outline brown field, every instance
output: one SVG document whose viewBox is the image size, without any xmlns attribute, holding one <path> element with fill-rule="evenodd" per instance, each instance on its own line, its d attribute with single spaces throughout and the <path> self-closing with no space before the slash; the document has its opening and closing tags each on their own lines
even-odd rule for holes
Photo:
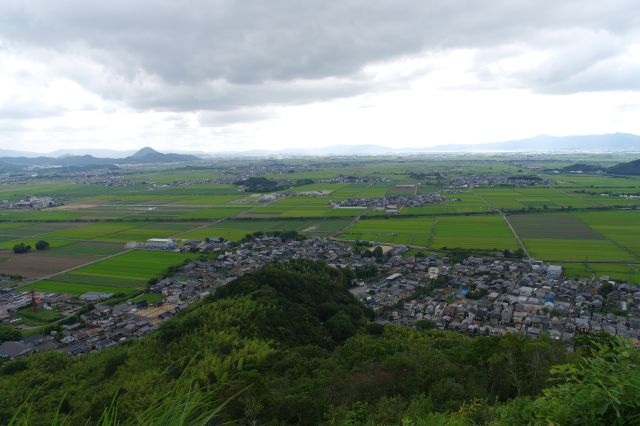
<svg viewBox="0 0 640 426">
<path fill-rule="evenodd" d="M 537 238 L 560 239 L 577 239 L 600 240 L 605 238 L 602 235 L 590 227 L 574 215 L 566 213 L 548 213 L 544 214 L 519 214 L 511 215 L 507 218 L 521 238 Z"/>
<path fill-rule="evenodd" d="M 57 273 L 73 267 L 79 266 L 87 262 L 87 260 L 68 256 L 54 256 L 43 253 L 36 252 L 17 255 L 9 250 L 0 250 L 0 273 L 9 274 L 16 274 L 33 279 L 42 277 Z"/>
</svg>

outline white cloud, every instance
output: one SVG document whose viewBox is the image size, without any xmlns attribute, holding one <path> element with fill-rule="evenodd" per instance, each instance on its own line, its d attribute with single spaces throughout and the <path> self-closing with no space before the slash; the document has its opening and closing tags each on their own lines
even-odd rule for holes
<svg viewBox="0 0 640 426">
<path fill-rule="evenodd" d="M 178 2 L 150 0 L 91 3 L 80 1 L 8 0 L 0 4 L 0 148 L 46 151 L 61 148 L 95 147 L 125 149 L 151 145 L 161 149 L 229 150 L 370 143 L 398 146 L 425 146 L 443 143 L 472 143 L 550 134 L 602 133 L 616 131 L 640 133 L 633 105 L 640 104 L 640 17 L 632 0 L 588 1 L 519 0 L 483 2 L 481 6 L 473 0 L 414 1 L 410 0 L 318 2 L 290 0 L 236 2 L 227 0 Z"/>
</svg>

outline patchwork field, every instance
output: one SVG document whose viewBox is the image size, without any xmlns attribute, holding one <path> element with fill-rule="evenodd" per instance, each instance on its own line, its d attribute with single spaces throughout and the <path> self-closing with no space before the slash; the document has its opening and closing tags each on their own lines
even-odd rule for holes
<svg viewBox="0 0 640 426">
<path fill-rule="evenodd" d="M 355 240 L 365 240 L 401 244 L 419 245 L 436 249 L 446 248 L 461 248 L 489 250 L 517 249 L 517 242 L 501 215 L 475 215 L 473 216 L 449 216 L 414 218 L 407 218 L 397 217 L 385 219 L 372 219 L 362 220 L 357 223 L 346 232 L 340 235 L 340 238 Z"/>
<path fill-rule="evenodd" d="M 90 291 L 113 293 L 133 293 L 144 288 L 148 280 L 159 276 L 170 266 L 180 264 L 195 255 L 170 252 L 152 251 L 144 251 L 134 250 L 79 268 L 50 280 L 45 280 L 26 285 L 25 288 L 34 289 L 38 291 L 51 291 L 72 294 L 80 294 Z"/>
<path fill-rule="evenodd" d="M 612 241 L 639 256 L 640 256 L 640 211 L 618 211 L 614 212 L 575 213 L 575 215 L 606 238 Z"/>
<path fill-rule="evenodd" d="M 265 232 L 282 231 L 296 231 L 308 235 L 329 236 L 347 226 L 350 220 L 345 219 L 303 219 L 301 220 L 242 220 L 226 221 L 216 224 L 202 227 L 178 235 L 176 238 L 185 239 L 203 239 L 209 237 L 221 237 L 228 240 L 240 240 L 248 234 L 259 231 Z"/>
<path fill-rule="evenodd" d="M 555 260 L 630 262 L 640 262 L 640 214 L 635 211 L 615 211 L 617 212 L 558 213 L 511 215 L 509 220 L 527 248 L 530 254 L 536 258 L 546 260 Z"/>
<path fill-rule="evenodd" d="M 64 206 L 43 210 L 0 210 L 0 273 L 19 274 L 33 279 L 99 260 L 121 252 L 128 241 L 142 242 L 150 238 L 200 239 L 217 236 L 236 241 L 253 232 L 296 231 L 308 236 L 336 236 L 348 240 L 368 240 L 394 244 L 408 244 L 436 250 L 459 248 L 500 251 L 519 248 L 518 241 L 499 212 L 507 213 L 514 230 L 530 254 L 538 259 L 557 261 L 565 266 L 568 275 L 606 275 L 638 282 L 638 263 L 640 259 L 640 211 L 630 209 L 640 206 L 640 199 L 621 197 L 640 193 L 640 177 L 563 173 L 563 167 L 578 161 L 567 157 L 523 157 L 475 156 L 353 158 L 265 159 L 249 165 L 246 160 L 226 160 L 203 167 L 171 166 L 167 169 L 124 169 L 125 185 L 85 184 L 37 178 L 0 185 L 0 200 L 18 201 L 27 195 L 54 197 L 64 202 Z M 136 292 L 157 269 L 138 254 L 126 253 L 37 283 L 38 287 L 82 293 L 88 289 L 112 292 Z M 329 202 L 355 198 L 372 198 L 441 191 L 447 202 L 400 209 L 400 215 L 388 218 L 382 209 L 333 208 Z M 269 202 L 259 201 L 262 194 L 245 192 L 246 188 L 231 184 L 237 176 L 256 176 L 295 183 L 284 191 L 284 196 Z M 503 182 L 486 187 L 492 176 L 507 173 L 514 175 L 538 175 L 544 180 L 536 186 L 515 187 Z M 50 249 L 16 256 L 10 251 L 18 242 L 33 245 L 39 240 L 49 241 Z M 130 256 L 142 265 L 137 269 L 130 264 L 111 263 L 117 259 L 127 260 Z M 171 254 L 157 256 L 165 267 L 178 259 Z M 323 197 L 295 195 L 306 191 L 329 191 Z M 626 158 L 601 158 L 609 166 Z M 226 183 L 211 183 L 211 179 L 224 178 Z M 460 179 L 469 180 L 470 185 L 460 185 Z M 256 163 L 266 171 L 256 173 Z M 123 274 L 110 275 L 107 268 Z M 138 269 L 142 276 L 130 275 Z M 106 270 L 95 270 L 104 263 Z"/>
<path fill-rule="evenodd" d="M 87 263 L 87 258 L 83 256 L 64 255 L 64 254 L 57 255 L 47 252 L 35 252 L 17 255 L 8 250 L 0 250 L 0 273 L 7 274 L 15 274 L 20 275 L 26 278 L 37 278 L 60 272 L 66 269 L 78 266 Z"/>
</svg>

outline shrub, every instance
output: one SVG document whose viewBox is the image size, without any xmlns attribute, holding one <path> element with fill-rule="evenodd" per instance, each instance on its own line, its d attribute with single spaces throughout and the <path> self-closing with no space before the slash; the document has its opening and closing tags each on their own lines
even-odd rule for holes
<svg viewBox="0 0 640 426">
<path fill-rule="evenodd" d="M 31 246 L 29 245 L 25 245 L 24 243 L 20 243 L 15 245 L 14 244 L 13 250 L 15 254 L 20 254 L 27 253 L 31 250 Z"/>
<path fill-rule="evenodd" d="M 50 245 L 47 241 L 41 240 L 39 240 L 35 245 L 36 250 L 41 251 L 48 249 Z"/>
</svg>

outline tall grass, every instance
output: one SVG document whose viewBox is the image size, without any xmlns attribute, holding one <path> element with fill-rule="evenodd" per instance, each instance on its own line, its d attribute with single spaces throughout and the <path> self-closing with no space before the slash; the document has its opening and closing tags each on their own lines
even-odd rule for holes
<svg viewBox="0 0 640 426">
<path fill-rule="evenodd" d="M 227 404 L 245 390 L 245 388 L 221 402 L 219 397 L 223 386 L 218 386 L 214 388 L 203 388 L 196 385 L 195 380 L 183 376 L 172 384 L 171 390 L 157 399 L 155 403 L 143 410 L 132 415 L 125 415 L 119 408 L 119 394 L 114 395 L 110 405 L 105 408 L 100 418 L 96 421 L 87 420 L 87 424 L 96 424 L 102 426 L 196 426 L 229 424 L 232 422 L 222 422 L 219 418 Z M 37 391 L 34 391 L 16 411 L 7 426 L 29 426 L 33 424 L 34 414 L 32 402 Z M 65 426 L 77 423 L 77 419 L 73 423 L 69 415 L 62 414 L 59 406 L 49 425 L 56 426 Z"/>
</svg>

